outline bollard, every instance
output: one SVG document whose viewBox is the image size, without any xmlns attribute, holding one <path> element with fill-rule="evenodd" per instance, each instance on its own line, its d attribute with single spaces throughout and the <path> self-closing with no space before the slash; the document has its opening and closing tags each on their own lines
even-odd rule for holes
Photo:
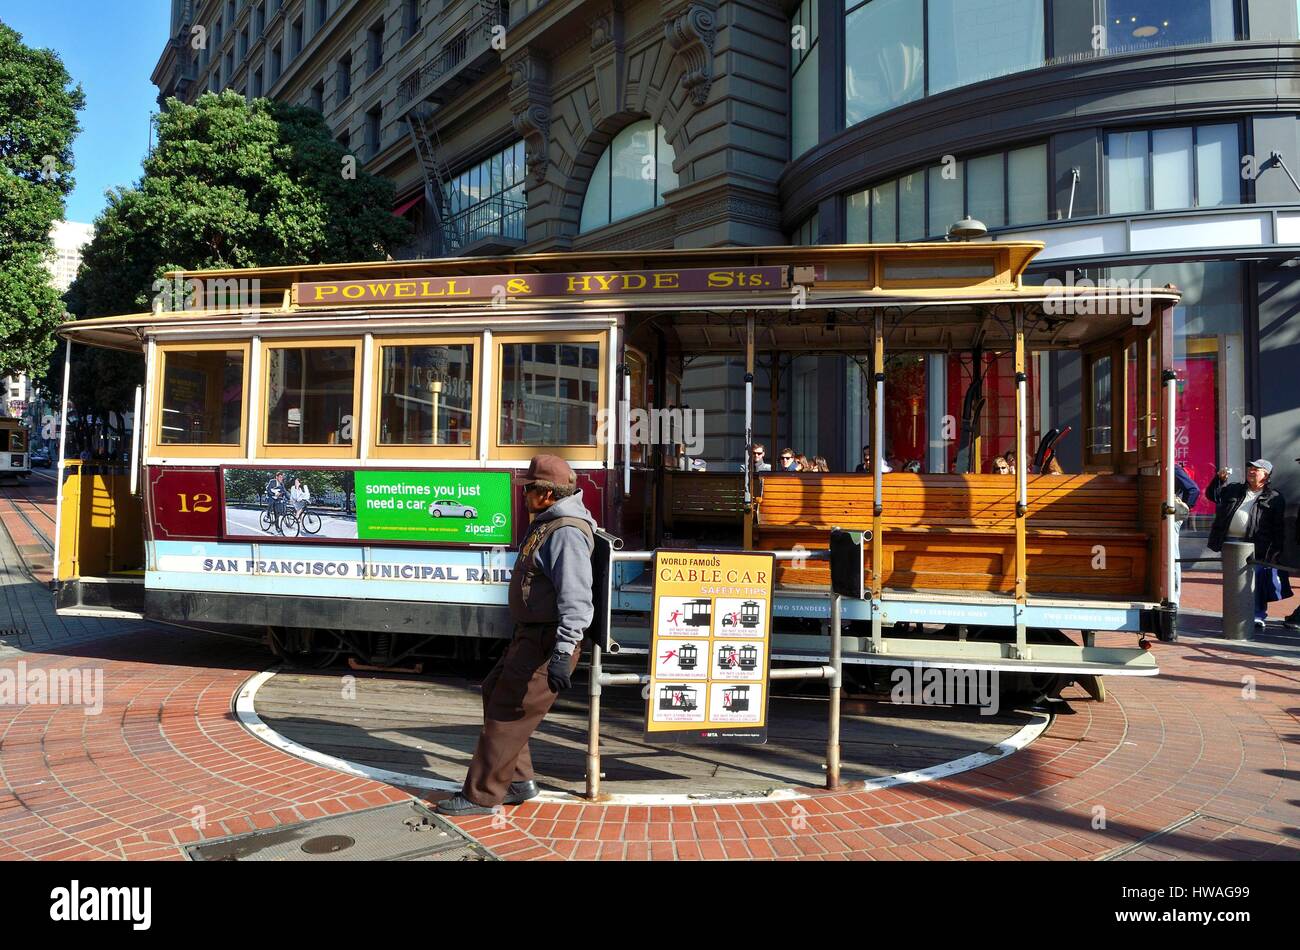
<svg viewBox="0 0 1300 950">
<path fill-rule="evenodd" d="M 1229 541 L 1222 545 L 1223 592 L 1222 596 L 1223 634 L 1225 638 L 1235 640 L 1250 640 L 1254 625 L 1255 605 L 1255 565 L 1250 561 L 1255 549 L 1252 542 Z"/>
</svg>

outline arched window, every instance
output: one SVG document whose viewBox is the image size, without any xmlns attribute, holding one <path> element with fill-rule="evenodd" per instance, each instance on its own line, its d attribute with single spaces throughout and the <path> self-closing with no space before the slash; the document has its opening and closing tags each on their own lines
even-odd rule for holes
<svg viewBox="0 0 1300 950">
<path fill-rule="evenodd" d="M 588 184 L 581 211 L 580 231 L 586 232 L 663 204 L 664 193 L 678 186 L 678 176 L 673 170 L 674 152 L 667 140 L 663 128 L 647 119 L 634 123 L 619 132 L 599 158 Z"/>
</svg>

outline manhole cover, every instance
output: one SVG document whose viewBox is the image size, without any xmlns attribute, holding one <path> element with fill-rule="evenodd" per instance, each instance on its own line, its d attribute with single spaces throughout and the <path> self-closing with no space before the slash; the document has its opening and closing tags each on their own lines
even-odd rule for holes
<svg viewBox="0 0 1300 950">
<path fill-rule="evenodd" d="M 304 853 L 315 855 L 333 853 L 352 847 L 355 843 L 355 839 L 345 835 L 327 835 L 310 838 L 301 845 L 301 849 Z"/>
<path fill-rule="evenodd" d="M 190 859 L 212 861 L 476 861 L 497 860 L 488 850 L 441 817 L 416 802 L 381 807 L 268 830 L 203 842 L 186 849 Z"/>
</svg>

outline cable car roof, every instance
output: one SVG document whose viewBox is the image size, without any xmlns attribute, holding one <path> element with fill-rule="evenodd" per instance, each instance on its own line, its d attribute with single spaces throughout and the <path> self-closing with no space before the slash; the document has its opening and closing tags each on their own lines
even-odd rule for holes
<svg viewBox="0 0 1300 950">
<path fill-rule="evenodd" d="M 661 325 L 683 351 L 744 351 L 744 318 L 754 314 L 758 350 L 868 350 L 877 313 L 882 317 L 886 349 L 964 349 L 1013 339 L 1013 308 L 1024 309 L 1027 343 L 1034 348 L 1071 348 L 1120 332 L 1135 323 L 1134 314 L 1178 303 L 1177 289 L 1024 286 L 1024 270 L 1045 245 L 1039 242 L 980 241 L 955 243 L 738 248 L 565 253 L 169 273 L 175 284 L 226 288 L 239 295 L 241 306 L 122 315 L 70 321 L 59 328 L 61 336 L 94 346 L 139 351 L 148 335 L 242 337 L 282 333 L 309 335 L 349 332 L 429 332 L 431 315 L 446 329 L 526 323 L 611 322 L 623 315 Z M 638 293 L 555 294 L 488 300 L 374 300 L 325 306 L 298 302 L 299 290 L 326 282 L 402 285 L 500 275 L 558 275 L 573 278 L 592 274 L 633 276 L 673 270 L 735 273 L 743 269 L 781 270 L 780 286 Z"/>
</svg>

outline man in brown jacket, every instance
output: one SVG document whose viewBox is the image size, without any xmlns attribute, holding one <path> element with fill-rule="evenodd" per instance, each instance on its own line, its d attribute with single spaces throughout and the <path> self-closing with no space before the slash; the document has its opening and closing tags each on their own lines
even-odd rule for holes
<svg viewBox="0 0 1300 950">
<path fill-rule="evenodd" d="M 530 736 L 553 705 L 561 689 L 568 688 L 579 657 L 582 638 L 593 617 L 591 559 L 595 522 L 586 509 L 571 466 L 555 455 L 534 456 L 525 475 L 515 480 L 524 487 L 526 508 L 534 516 L 512 572 L 508 601 L 515 631 L 508 648 L 483 683 L 484 725 L 461 792 L 437 804 L 437 812 L 452 816 L 490 813 L 496 805 L 521 803 L 538 795 L 528 745 Z"/>
</svg>

